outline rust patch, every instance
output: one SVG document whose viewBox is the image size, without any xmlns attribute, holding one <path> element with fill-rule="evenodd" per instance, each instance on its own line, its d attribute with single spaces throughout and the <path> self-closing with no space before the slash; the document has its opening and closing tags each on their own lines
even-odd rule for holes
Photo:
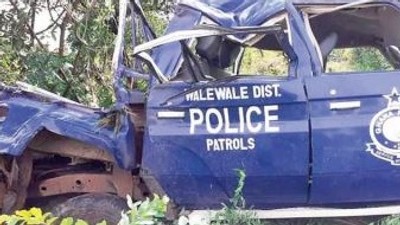
<svg viewBox="0 0 400 225">
<path fill-rule="evenodd" d="M 2 213 L 10 213 L 18 209 L 23 208 L 28 194 L 27 190 L 31 179 L 33 162 L 31 154 L 29 150 L 26 150 L 22 156 L 13 159 L 11 165 L 11 170 L 9 171 L 7 170 L 4 159 L 2 159 L 0 164 L 0 168 L 6 179 L 6 183 L 1 184 L 5 186 L 1 188 L 4 192 L 0 194 L 2 197 L 1 201 L 2 203 Z"/>
<path fill-rule="evenodd" d="M 8 108 L 6 104 L 0 104 L 0 122 L 1 122 L 5 121 L 8 114 L 9 109 Z"/>
<path fill-rule="evenodd" d="M 38 197 L 44 197 L 72 193 L 114 193 L 125 198 L 127 194 L 132 195 L 134 186 L 132 177 L 129 171 L 125 171 L 114 167 L 112 173 L 101 173 L 97 174 L 89 173 L 76 173 L 63 175 L 51 178 L 32 184 L 30 191 L 29 196 L 33 198 Z"/>
<path fill-rule="evenodd" d="M 109 154 L 105 151 L 84 143 L 76 140 L 54 134 L 48 131 L 43 131 L 39 133 L 29 145 L 33 149 L 40 152 L 56 154 L 67 156 L 93 160 L 98 160 L 108 162 L 114 162 L 114 158 Z"/>
</svg>

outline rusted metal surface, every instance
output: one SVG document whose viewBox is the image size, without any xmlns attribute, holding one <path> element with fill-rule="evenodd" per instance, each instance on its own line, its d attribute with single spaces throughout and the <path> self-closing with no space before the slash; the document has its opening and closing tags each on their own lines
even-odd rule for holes
<svg viewBox="0 0 400 225">
<path fill-rule="evenodd" d="M 27 149 L 22 156 L 17 158 L 17 165 L 19 169 L 18 172 L 18 181 L 12 184 L 13 189 L 16 190 L 17 196 L 16 205 L 15 203 L 14 208 L 13 210 L 22 208 L 24 206 L 26 198 L 28 193 L 27 189 L 28 189 L 31 178 L 33 166 L 33 161 L 30 149 Z"/>
<path fill-rule="evenodd" d="M 132 198 L 135 200 L 141 200 L 139 201 L 145 200 L 145 198 L 150 196 L 151 192 L 150 191 L 147 187 L 143 180 L 140 176 L 134 176 L 133 178 L 133 182 L 134 188 Z"/>
<path fill-rule="evenodd" d="M 114 167 L 112 173 L 100 173 L 96 174 L 92 173 L 80 173 L 68 174 L 46 179 L 32 184 L 30 188 L 29 196 L 33 198 L 51 196 L 72 193 L 90 193 L 94 192 L 107 193 L 115 193 L 124 198 L 128 194 L 132 195 L 133 187 L 133 180 L 130 172 Z"/>
<path fill-rule="evenodd" d="M 12 177 L 12 167 L 10 164 L 10 162 L 3 157 L 0 157 L 0 170 L 1 174 L 0 199 L 1 208 L 3 209 L 3 212 L 8 210 L 14 205 L 16 197 L 15 194 L 12 197 L 10 191 L 8 194 L 7 192 L 11 186 L 13 178 Z M 14 164 L 14 158 L 11 163 L 12 164 Z"/>
<path fill-rule="evenodd" d="M 0 104 L 0 122 L 3 122 L 6 118 L 8 114 L 8 110 L 9 112 L 7 105 L 8 104 Z"/>
<path fill-rule="evenodd" d="M 145 125 L 146 119 L 145 107 L 144 104 L 131 104 L 129 108 L 130 110 L 130 116 L 132 120 L 134 123 L 136 129 L 143 129 Z"/>
<path fill-rule="evenodd" d="M 137 164 L 141 164 L 142 156 L 143 142 L 144 130 L 146 119 L 146 115 L 145 108 L 143 104 L 131 104 L 129 109 L 130 111 L 129 115 L 135 126 L 135 136 L 132 138 L 135 138 L 136 148 L 137 149 L 136 156 L 136 160 Z"/>
<path fill-rule="evenodd" d="M 0 203 L 2 208 L 2 205 L 4 201 L 5 195 L 7 190 L 7 186 L 5 182 L 1 182 L 0 185 Z"/>
<path fill-rule="evenodd" d="M 164 190 L 163 190 L 161 186 L 156 179 L 152 176 L 146 175 L 143 171 L 141 175 L 141 176 L 143 180 L 150 192 L 156 194 L 160 196 L 164 196 L 166 194 Z"/>
<path fill-rule="evenodd" d="M 0 163 L 0 169 L 3 175 L 5 180 L 0 184 L 0 198 L 2 205 L 2 213 L 10 213 L 17 209 L 19 209 L 23 207 L 28 194 L 27 191 L 31 178 L 33 161 L 32 160 L 31 152 L 28 149 L 23 155 L 17 158 L 13 158 L 10 166 L 7 166 L 7 161 L 3 158 L 1 158 Z"/>
<path fill-rule="evenodd" d="M 105 151 L 97 148 L 91 145 L 86 144 L 82 142 L 65 137 L 57 135 L 47 131 L 43 131 L 38 134 L 30 144 L 29 147 L 35 150 L 40 152 L 58 154 L 66 156 L 83 158 L 84 159 L 88 159 L 104 161 L 109 162 L 114 162 L 114 158 L 109 154 Z"/>
<path fill-rule="evenodd" d="M 52 196 L 60 194 L 71 193 L 99 192 L 107 192 L 116 193 L 117 190 L 112 181 L 109 175 L 103 174 L 88 174 L 82 173 L 80 174 L 70 174 L 48 179 L 34 186 L 36 186 L 30 194 L 31 197 L 39 197 Z"/>
<path fill-rule="evenodd" d="M 134 187 L 133 178 L 130 171 L 123 170 L 118 167 L 119 166 L 114 166 L 113 168 L 113 172 L 112 176 L 113 180 L 114 183 L 117 188 L 117 194 L 122 197 L 125 198 L 126 198 L 127 193 L 128 194 L 132 196 L 132 194 Z"/>
</svg>

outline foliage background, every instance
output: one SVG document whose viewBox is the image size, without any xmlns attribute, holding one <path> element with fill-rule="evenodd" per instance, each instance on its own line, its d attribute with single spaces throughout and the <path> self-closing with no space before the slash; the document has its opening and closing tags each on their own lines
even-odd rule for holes
<svg viewBox="0 0 400 225">
<path fill-rule="evenodd" d="M 2 0 L 0 11 L 0 81 L 7 84 L 11 84 L 17 81 L 21 81 L 29 83 L 71 99 L 92 106 L 110 106 L 113 101 L 113 94 L 111 86 L 111 61 L 114 44 L 115 33 L 117 32 L 117 0 Z M 160 34 L 164 30 L 169 12 L 172 8 L 172 2 L 166 1 L 153 1 L 147 0 L 142 2 L 147 15 L 155 26 L 156 32 Z M 52 18 L 49 24 L 44 30 L 36 30 L 38 15 L 47 14 Z M 49 42 L 56 42 L 57 47 L 53 49 Z"/>
<path fill-rule="evenodd" d="M 117 32 L 117 10 L 118 0 L 0 0 L 0 28 L 0 81 L 9 84 L 19 81 L 24 81 L 60 95 L 90 106 L 110 106 L 114 100 L 111 77 L 111 61 L 114 44 L 115 33 Z M 333 72 L 364 70 L 372 70 L 382 68 L 390 68 L 381 55 L 375 51 L 367 49 L 351 49 L 334 51 L 331 55 L 327 70 Z M 265 51 L 251 49 L 245 53 L 240 73 L 249 74 L 261 74 L 278 75 L 287 74 L 287 61 L 281 52 Z M 146 15 L 158 35 L 162 33 L 173 10 L 173 0 L 142 0 Z M 51 18 L 48 26 L 42 30 L 37 30 L 38 17 L 42 14 L 48 14 Z M 49 44 L 49 40 L 56 43 L 56 49 Z"/>
</svg>

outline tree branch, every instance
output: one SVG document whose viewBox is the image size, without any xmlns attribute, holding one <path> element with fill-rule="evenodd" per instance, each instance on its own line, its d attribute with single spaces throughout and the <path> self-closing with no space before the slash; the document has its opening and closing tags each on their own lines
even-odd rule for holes
<svg viewBox="0 0 400 225">
<path fill-rule="evenodd" d="M 40 48 L 45 49 L 44 45 L 43 44 L 39 38 L 37 36 L 34 31 L 34 30 L 28 22 L 27 24 L 24 20 L 25 24 L 25 25 L 28 29 L 28 30 L 32 36 L 35 41 L 36 39 L 36 41 L 40 47 Z M 18 7 L 17 3 L 12 0 L 9 0 L 9 2 L 12 6 L 14 9 L 15 10 L 19 13 L 21 12 L 19 8 Z"/>
<path fill-rule="evenodd" d="M 37 0 L 33 0 L 30 5 L 30 14 L 31 12 L 30 18 L 31 22 L 30 25 L 32 29 L 30 31 L 30 45 L 31 47 L 34 46 L 35 40 L 35 35 L 34 30 L 36 18 L 36 12 Z"/>
<path fill-rule="evenodd" d="M 44 29 L 36 33 L 38 35 L 39 35 L 47 31 L 53 27 L 57 25 L 57 26 L 61 26 L 61 24 L 58 24 L 58 21 L 61 19 L 65 12 L 65 10 L 63 10 L 58 16 L 55 20 L 56 21 L 51 22 L 53 23 L 51 24 L 47 27 Z M 49 14 L 51 14 L 50 12 Z"/>
<path fill-rule="evenodd" d="M 65 43 L 66 29 L 68 24 L 70 20 L 70 18 L 68 14 L 63 18 L 63 20 L 60 27 L 60 32 L 59 49 L 59 55 L 62 56 L 64 55 Z"/>
<path fill-rule="evenodd" d="M 53 14 L 51 12 L 52 10 L 56 8 L 57 7 L 50 7 L 50 1 L 48 0 L 46 0 L 48 12 L 49 12 L 50 19 L 51 19 L 53 23 L 55 23 L 59 26 L 61 25 L 57 23 L 58 21 L 61 17 L 61 15 L 65 12 L 65 8 L 63 11 L 60 15 L 59 14 L 57 19 L 54 19 Z M 55 5 L 59 4 L 60 2 L 60 0 L 58 0 Z M 64 6 L 59 6 L 62 7 Z"/>
</svg>

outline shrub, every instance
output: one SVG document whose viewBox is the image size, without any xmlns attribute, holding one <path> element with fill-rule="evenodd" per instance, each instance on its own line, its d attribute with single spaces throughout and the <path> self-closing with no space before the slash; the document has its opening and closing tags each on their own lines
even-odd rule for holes
<svg viewBox="0 0 400 225">
<path fill-rule="evenodd" d="M 165 196 L 161 198 L 157 195 L 154 195 L 154 198 L 151 200 L 148 198 L 144 201 L 133 202 L 131 197 L 128 194 L 127 199 L 128 207 L 131 209 L 126 212 L 121 212 L 121 219 L 118 225 L 160 225 L 165 224 L 165 218 L 167 210 L 167 206 L 169 202 L 169 198 Z"/>
<path fill-rule="evenodd" d="M 224 204 L 222 210 L 216 214 L 212 220 L 214 225 L 263 225 L 264 223 L 259 219 L 257 219 L 255 213 L 250 211 L 245 211 L 246 207 L 245 199 L 243 196 L 243 191 L 245 183 L 246 175 L 244 170 L 236 170 L 238 177 L 238 183 L 233 195 L 233 196 L 230 200 L 228 205 Z"/>
<path fill-rule="evenodd" d="M 50 213 L 43 213 L 40 208 L 32 208 L 28 210 L 20 210 L 16 211 L 13 215 L 6 215 L 4 214 L 0 216 L 0 224 L 13 225 L 53 225 L 57 224 L 64 225 L 89 225 L 86 221 L 79 219 L 75 219 L 70 217 L 64 218 L 59 218 L 54 216 Z M 96 225 L 106 225 L 105 221 L 101 222 Z"/>
</svg>

